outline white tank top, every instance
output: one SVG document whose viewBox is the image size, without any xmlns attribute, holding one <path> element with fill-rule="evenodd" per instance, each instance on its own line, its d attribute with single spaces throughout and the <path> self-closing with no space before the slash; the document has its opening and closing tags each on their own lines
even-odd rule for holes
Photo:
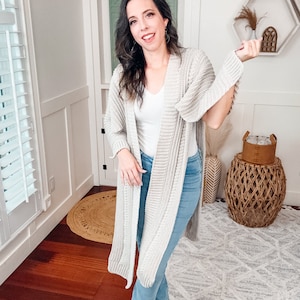
<svg viewBox="0 0 300 300">
<path fill-rule="evenodd" d="M 143 99 L 142 106 L 136 100 L 134 107 L 137 126 L 138 138 L 139 136 L 140 149 L 146 154 L 152 157 L 154 157 L 156 150 L 160 129 L 161 120 L 163 112 L 164 107 L 163 103 L 164 95 L 164 88 L 162 88 L 157 94 L 153 94 L 145 89 Z"/>
<path fill-rule="evenodd" d="M 154 157 L 156 153 L 156 150 L 159 137 L 161 121 L 164 109 L 164 87 L 156 94 L 151 94 L 146 88 L 144 91 L 143 101 L 141 106 L 136 100 L 134 104 L 134 109 L 137 127 L 137 131 L 139 140 L 140 148 L 144 153 L 151 157 Z M 196 134 L 196 126 L 193 126 L 193 130 L 192 134 L 190 138 L 189 155 L 190 156 L 194 155 L 197 151 Z"/>
</svg>

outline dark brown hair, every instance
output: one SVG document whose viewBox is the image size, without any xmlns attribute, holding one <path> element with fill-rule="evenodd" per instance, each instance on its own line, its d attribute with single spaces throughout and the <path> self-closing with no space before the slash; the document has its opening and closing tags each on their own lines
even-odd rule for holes
<svg viewBox="0 0 300 300">
<path fill-rule="evenodd" d="M 145 58 L 141 46 L 136 43 L 131 33 L 126 12 L 127 3 L 131 0 L 122 0 L 120 6 L 120 11 L 116 26 L 115 37 L 115 52 L 118 59 L 123 67 L 123 73 L 122 73 L 119 85 L 120 89 L 120 94 L 124 89 L 129 96 L 129 100 L 133 100 L 137 97 L 142 101 L 145 83 Z M 181 48 L 179 44 L 177 30 L 173 24 L 173 20 L 170 8 L 168 4 L 165 0 L 152 0 L 164 19 L 168 19 L 166 30 L 169 36 L 167 43 L 167 49 L 170 54 L 176 54 L 180 56 Z"/>
</svg>

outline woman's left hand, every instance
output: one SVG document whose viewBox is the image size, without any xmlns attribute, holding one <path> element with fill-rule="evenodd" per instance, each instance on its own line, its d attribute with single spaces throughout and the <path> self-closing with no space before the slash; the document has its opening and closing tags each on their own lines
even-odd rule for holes
<svg viewBox="0 0 300 300">
<path fill-rule="evenodd" d="M 248 60 L 256 57 L 259 55 L 261 47 L 262 38 L 258 39 L 256 39 L 247 41 L 243 41 L 240 47 L 235 51 L 237 56 L 238 56 L 241 61 L 244 62 Z"/>
</svg>

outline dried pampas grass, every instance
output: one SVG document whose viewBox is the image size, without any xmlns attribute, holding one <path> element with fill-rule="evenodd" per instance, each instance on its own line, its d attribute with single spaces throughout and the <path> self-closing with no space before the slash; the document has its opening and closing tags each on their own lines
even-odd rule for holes
<svg viewBox="0 0 300 300">
<path fill-rule="evenodd" d="M 255 9 L 251 10 L 249 7 L 245 6 L 243 6 L 242 10 L 241 10 L 239 15 L 234 19 L 235 21 L 244 19 L 247 20 L 248 24 L 247 23 L 246 28 L 249 27 L 253 30 L 256 30 L 257 26 L 257 25 L 264 16 L 258 19 L 256 13 Z"/>
</svg>

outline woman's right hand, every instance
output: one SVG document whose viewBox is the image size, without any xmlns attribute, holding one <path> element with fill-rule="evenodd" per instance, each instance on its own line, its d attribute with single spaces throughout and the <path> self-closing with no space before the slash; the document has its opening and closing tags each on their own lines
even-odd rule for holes
<svg viewBox="0 0 300 300">
<path fill-rule="evenodd" d="M 262 40 L 262 38 L 257 39 L 247 41 L 243 41 L 240 47 L 235 51 L 237 56 L 238 56 L 241 61 L 244 62 L 250 59 L 254 58 L 258 56 L 260 52 Z"/>
<path fill-rule="evenodd" d="M 141 174 L 146 172 L 139 164 L 135 158 L 132 154 L 128 149 L 124 148 L 119 151 L 117 155 L 118 159 L 120 175 L 123 183 L 124 185 L 127 184 L 131 186 L 140 186 L 142 185 Z"/>
</svg>

